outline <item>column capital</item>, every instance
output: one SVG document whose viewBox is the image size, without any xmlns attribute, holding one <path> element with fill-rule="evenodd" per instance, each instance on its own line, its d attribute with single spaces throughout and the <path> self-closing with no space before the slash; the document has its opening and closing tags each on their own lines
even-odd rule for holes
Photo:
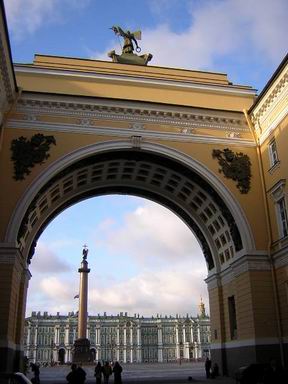
<svg viewBox="0 0 288 384">
<path fill-rule="evenodd" d="M 12 264 L 16 266 L 21 269 L 27 269 L 28 271 L 28 266 L 27 262 L 24 258 L 20 250 L 16 245 L 15 243 L 0 243 L 0 265 L 3 264 Z"/>
</svg>

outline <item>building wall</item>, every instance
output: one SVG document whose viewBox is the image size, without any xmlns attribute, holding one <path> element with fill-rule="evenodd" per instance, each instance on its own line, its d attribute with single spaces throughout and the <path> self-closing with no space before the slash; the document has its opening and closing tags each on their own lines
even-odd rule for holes
<svg viewBox="0 0 288 384">
<path fill-rule="evenodd" d="M 201 359 L 210 355 L 210 318 L 204 314 L 193 317 L 184 317 L 160 316 L 145 318 L 135 314 L 134 317 L 121 313 L 116 316 L 101 315 L 88 317 L 87 336 L 90 342 L 91 361 L 119 361 L 123 363 L 137 363 L 187 361 L 194 359 Z M 77 315 L 72 312 L 68 316 L 43 314 L 32 312 L 31 316 L 25 319 L 24 352 L 30 361 L 42 363 L 60 362 L 59 351 L 63 350 L 64 362 L 72 361 L 73 344 L 77 337 L 77 326 L 78 322 Z"/>
</svg>

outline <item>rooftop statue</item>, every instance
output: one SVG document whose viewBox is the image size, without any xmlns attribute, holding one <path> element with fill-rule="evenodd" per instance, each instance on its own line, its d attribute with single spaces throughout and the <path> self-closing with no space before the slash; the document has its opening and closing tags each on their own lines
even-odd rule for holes
<svg viewBox="0 0 288 384">
<path fill-rule="evenodd" d="M 108 52 L 108 56 L 112 58 L 113 62 L 116 62 L 126 64 L 146 65 L 153 58 L 152 54 L 138 55 L 134 53 L 134 49 L 137 53 L 141 53 L 141 49 L 138 44 L 137 40 L 141 40 L 141 31 L 131 32 L 129 30 L 125 31 L 119 26 L 114 26 L 111 28 L 115 34 L 123 38 L 124 42 L 122 49 L 122 54 L 117 56 L 115 50 Z"/>
<path fill-rule="evenodd" d="M 83 260 L 87 260 L 88 253 L 89 251 L 86 245 L 84 245 L 83 248 L 83 253 L 82 251 L 83 259 Z"/>
</svg>

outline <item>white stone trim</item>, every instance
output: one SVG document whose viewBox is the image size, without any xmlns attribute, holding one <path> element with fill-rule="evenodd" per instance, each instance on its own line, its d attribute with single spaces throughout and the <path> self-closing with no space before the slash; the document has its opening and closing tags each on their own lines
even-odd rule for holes
<svg viewBox="0 0 288 384">
<path fill-rule="evenodd" d="M 0 15 L 1 20 L 0 37 L 0 82 L 1 86 L 0 101 L 0 109 L 4 109 L 15 100 L 15 90 L 16 92 L 13 75 L 13 66 L 10 59 L 9 54 L 9 37 L 5 34 L 4 30 L 5 30 L 3 22 L 3 14 Z"/>
<path fill-rule="evenodd" d="M 257 346 L 264 345 L 272 345 L 279 344 L 279 338 L 275 337 L 270 337 L 272 338 L 266 337 L 268 338 L 247 339 L 243 340 L 235 340 L 227 342 L 219 343 L 213 343 L 212 341 L 211 346 L 210 345 L 211 350 L 216 350 L 225 348 L 230 349 L 245 347 Z"/>
<path fill-rule="evenodd" d="M 261 134 L 259 141 L 260 145 L 262 145 L 266 140 L 269 136 L 273 134 L 273 132 L 281 122 L 282 121 L 285 119 L 288 114 L 288 105 L 277 117 L 268 127 L 263 134 Z"/>
<path fill-rule="evenodd" d="M 92 120 L 101 119 L 131 121 L 133 125 L 135 121 L 146 123 L 160 123 L 160 124 L 189 126 L 195 121 L 199 127 L 209 127 L 222 129 L 250 132 L 243 112 L 235 111 L 224 111 L 205 108 L 156 103 L 141 101 L 96 98 L 81 96 L 66 96 L 24 92 L 18 101 L 16 111 L 26 115 L 23 119 L 36 120 L 38 115 L 78 117 L 81 121 L 81 126 Z"/>
<path fill-rule="evenodd" d="M 286 179 L 280 179 L 279 181 L 272 186 L 268 192 L 274 203 L 278 228 L 278 233 L 280 238 L 283 238 L 285 234 L 283 230 L 283 221 L 281 217 L 280 210 L 280 202 L 283 198 L 283 202 L 285 210 L 284 209 L 285 221 L 286 225 L 285 228 L 287 228 L 288 223 L 287 200 L 285 188 L 286 183 Z"/>
<path fill-rule="evenodd" d="M 268 191 L 268 194 L 269 192 L 271 198 L 273 199 L 274 203 L 277 203 L 278 200 L 285 196 L 285 191 L 286 179 L 281 179 L 271 187 Z"/>
<path fill-rule="evenodd" d="M 266 251 L 258 251 L 248 254 L 242 254 L 240 258 L 236 256 L 227 263 L 222 265 L 221 271 L 219 273 L 215 273 L 215 270 L 211 271 L 211 275 L 208 274 L 208 276 L 205 280 L 209 289 L 213 289 L 217 287 L 225 285 L 234 280 L 241 274 L 252 270 L 255 271 L 271 271 L 271 264 Z"/>
<path fill-rule="evenodd" d="M 247 95 L 256 96 L 256 90 L 252 88 L 234 85 L 229 85 L 201 84 L 191 81 L 176 81 L 170 80 L 149 78 L 142 76 L 129 76 L 114 74 L 102 74 L 94 72 L 84 71 L 76 71 L 63 69 L 47 68 L 43 69 L 35 66 L 15 65 L 14 67 L 15 73 L 22 73 L 26 74 L 31 73 L 36 75 L 49 76 L 81 78 L 106 82 L 121 83 L 131 83 L 129 84 L 137 83 L 137 87 L 141 84 L 152 86 L 159 88 L 164 87 L 194 90 L 227 94 L 231 94 L 237 96 L 249 96 Z"/>
<path fill-rule="evenodd" d="M 280 250 L 282 251 L 280 255 L 277 255 L 274 259 L 274 264 L 275 268 L 287 267 L 288 265 L 288 257 L 287 248 Z"/>
<path fill-rule="evenodd" d="M 259 143 L 263 144 L 266 139 L 270 136 L 283 119 L 287 116 L 288 112 L 287 100 L 288 96 L 288 63 L 286 65 L 270 87 L 266 94 L 264 94 L 262 99 L 251 112 L 251 120 L 255 127 L 256 132 L 259 138 Z M 284 104 L 282 108 L 281 112 L 278 112 L 276 117 L 271 118 L 275 110 L 279 107 L 282 102 Z"/>
<path fill-rule="evenodd" d="M 15 245 L 15 241 L 14 243 L 0 243 L 0 264 L 14 264 L 16 260 L 20 259 L 19 258 L 19 248 Z M 21 255 L 20 258 L 21 260 Z"/>
<path fill-rule="evenodd" d="M 121 129 L 110 127 L 100 127 L 88 125 L 84 127 L 80 125 L 68 124 L 60 123 L 62 124 L 56 124 L 44 122 L 30 121 L 24 121 L 10 120 L 7 126 L 14 129 L 21 129 L 56 132 L 63 132 L 83 134 L 89 134 L 125 138 L 135 136 L 135 133 L 139 133 L 144 139 L 156 139 L 165 141 L 190 142 L 216 144 L 223 144 L 236 146 L 255 147 L 256 145 L 253 140 L 227 137 L 212 137 L 208 135 L 200 135 L 189 133 L 158 132 L 146 130 L 134 130 L 121 128 Z"/>
<path fill-rule="evenodd" d="M 278 76 L 274 83 L 263 97 L 261 101 L 257 104 L 255 108 L 253 108 L 252 115 L 253 120 L 258 120 L 262 123 L 276 106 L 281 98 L 283 98 L 283 93 L 285 96 L 287 90 L 286 86 L 288 82 L 288 63 Z"/>
</svg>

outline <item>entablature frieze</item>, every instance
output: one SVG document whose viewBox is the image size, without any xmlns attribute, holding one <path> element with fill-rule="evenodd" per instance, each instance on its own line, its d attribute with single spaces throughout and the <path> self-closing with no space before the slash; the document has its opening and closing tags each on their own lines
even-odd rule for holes
<svg viewBox="0 0 288 384">
<path fill-rule="evenodd" d="M 8 127 L 13 128 L 31 129 L 79 133 L 119 136 L 128 137 L 140 132 L 144 138 L 158 138 L 168 140 L 192 141 L 203 140 L 213 142 L 223 141 L 224 144 L 234 144 L 248 146 L 255 146 L 243 113 L 237 112 L 225 111 L 147 103 L 117 100 L 95 99 L 87 98 L 56 96 L 47 95 L 47 96 L 31 94 L 26 93 L 18 101 L 15 113 L 9 122 Z"/>
<path fill-rule="evenodd" d="M 229 283 L 243 273 L 253 271 L 271 271 L 271 263 L 267 253 L 261 251 L 253 254 L 243 255 L 237 258 L 233 259 L 226 269 L 222 269 L 222 272 L 212 274 L 205 279 L 209 289 L 213 289 L 224 285 Z"/>
<path fill-rule="evenodd" d="M 251 120 L 255 128 L 256 133 L 259 139 L 261 145 L 288 114 L 288 66 L 287 64 L 283 71 L 273 86 L 267 92 L 267 93 L 255 108 L 251 111 Z"/>
<path fill-rule="evenodd" d="M 10 52 L 9 39 L 7 31 L 5 27 L 6 21 L 2 13 L 0 15 L 1 24 L 0 22 L 0 90 L 1 88 L 0 97 L 0 112 L 6 112 L 8 106 L 14 102 L 15 98 L 16 87 L 16 83 L 14 77 L 14 71 Z"/>
<path fill-rule="evenodd" d="M 27 268 L 27 263 L 22 254 L 18 246 L 17 246 L 13 243 L 0 243 L 0 265 L 6 264 L 10 264 L 15 265 L 19 272 L 21 273 L 21 271 L 26 270 L 28 274 L 28 278 L 29 280 L 31 275 Z"/>
<path fill-rule="evenodd" d="M 288 235 L 272 244 L 272 256 L 274 263 L 275 268 L 288 267 Z"/>
</svg>

